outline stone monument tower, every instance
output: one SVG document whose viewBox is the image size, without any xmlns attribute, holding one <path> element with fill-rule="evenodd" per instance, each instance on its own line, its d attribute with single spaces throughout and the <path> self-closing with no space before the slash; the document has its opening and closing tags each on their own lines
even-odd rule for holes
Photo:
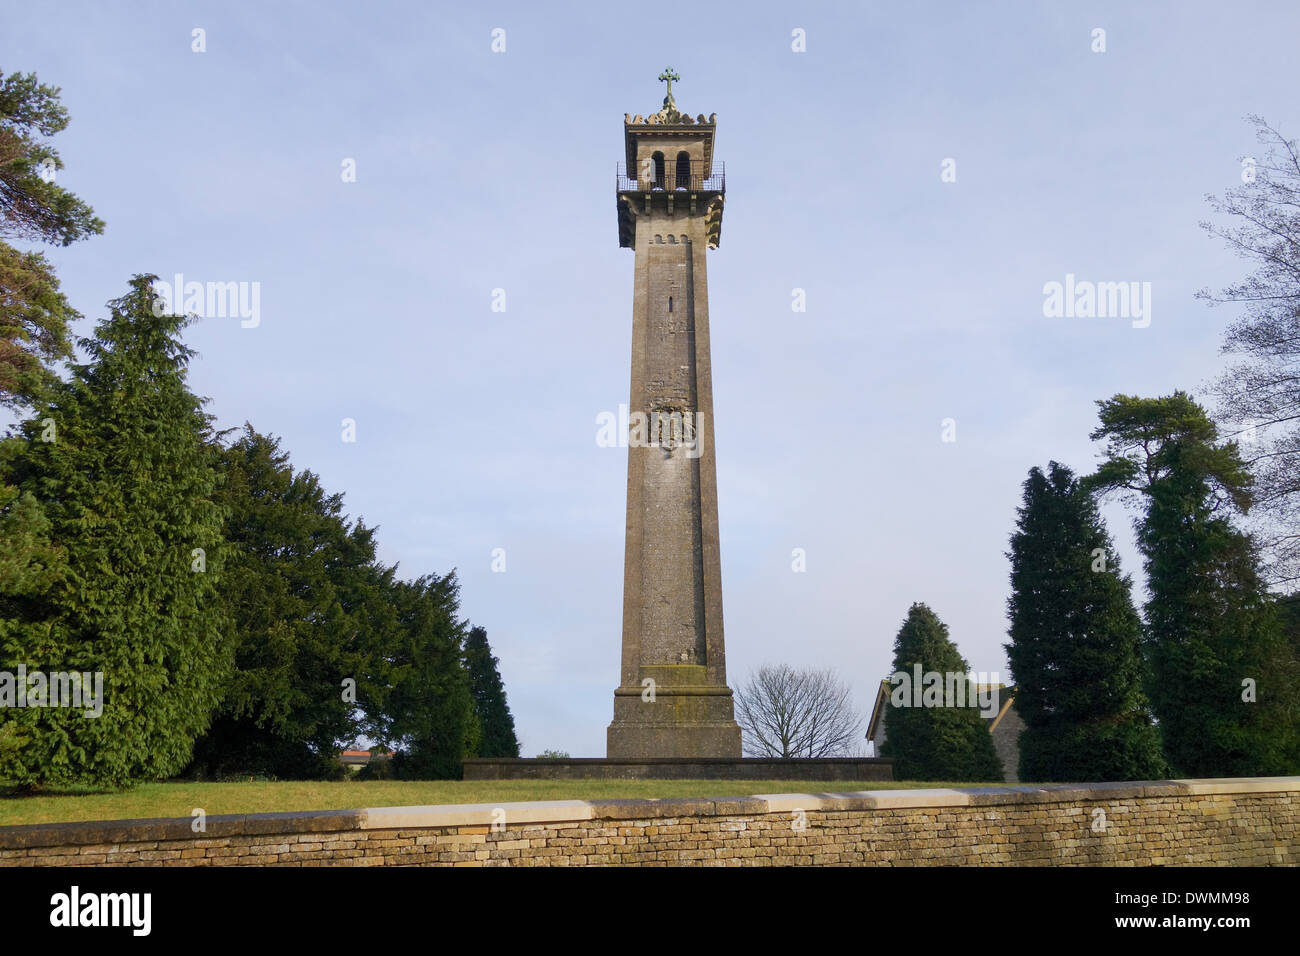
<svg viewBox="0 0 1300 956">
<path fill-rule="evenodd" d="M 608 758 L 684 757 L 740 758 L 742 741 L 725 672 L 705 251 L 719 245 L 725 188 L 723 168 L 712 160 L 717 115 L 692 117 L 678 111 L 671 86 L 679 77 L 670 68 L 658 77 L 669 85 L 662 109 L 647 117 L 625 116 L 626 166 L 618 171 L 616 188 L 620 246 L 635 250 L 628 482 L 621 676 L 606 741 Z"/>
</svg>

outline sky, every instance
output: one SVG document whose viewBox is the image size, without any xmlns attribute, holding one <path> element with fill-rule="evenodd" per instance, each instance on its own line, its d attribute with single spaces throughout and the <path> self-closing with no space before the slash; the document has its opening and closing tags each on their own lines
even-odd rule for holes
<svg viewBox="0 0 1300 956">
<path fill-rule="evenodd" d="M 1028 468 L 1059 460 L 1082 474 L 1097 464 L 1095 401 L 1116 394 L 1201 393 L 1225 363 L 1218 346 L 1234 313 L 1193 298 L 1244 276 L 1249 268 L 1197 225 L 1212 216 L 1204 198 L 1240 183 L 1242 159 L 1260 153 L 1247 113 L 1300 136 L 1293 63 L 1300 7 L 1289 3 L 783 3 L 659 5 L 575 3 L 314 3 L 7 2 L 0 14 L 0 72 L 31 72 L 60 89 L 72 123 L 54 141 L 66 165 L 58 176 L 108 223 L 104 235 L 48 252 L 87 334 L 135 273 L 258 286 L 257 319 L 210 315 L 188 330 L 192 385 L 224 428 L 252 422 L 379 532 L 380 556 L 408 577 L 457 569 L 464 616 L 489 632 L 526 756 L 548 749 L 601 757 L 619 675 L 627 450 L 597 445 L 597 417 L 629 401 L 633 253 L 619 248 L 613 186 L 625 115 L 658 110 L 668 65 L 682 111 L 717 115 L 716 157 L 727 165 L 722 241 L 708 265 L 725 634 L 729 681 L 734 688 L 764 663 L 835 669 L 868 713 L 877 681 L 889 674 L 893 639 L 914 601 L 937 611 L 972 668 L 1006 677 L 1007 545 Z M 1046 283 L 1150 282 L 1149 319 L 1044 315 Z M 1142 583 L 1129 512 L 1116 502 L 1104 509 L 1124 569 Z"/>
</svg>

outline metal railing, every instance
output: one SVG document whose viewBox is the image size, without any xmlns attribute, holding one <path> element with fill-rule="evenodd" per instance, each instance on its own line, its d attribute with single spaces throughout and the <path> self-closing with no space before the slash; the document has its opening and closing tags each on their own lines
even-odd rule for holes
<svg viewBox="0 0 1300 956">
<path fill-rule="evenodd" d="M 706 169 L 703 162 L 697 161 L 679 164 L 670 159 L 661 164 L 644 163 L 645 179 L 629 176 L 624 162 L 616 165 L 616 191 L 676 191 L 725 193 L 725 171 L 723 162 L 715 162 L 711 169 Z"/>
</svg>

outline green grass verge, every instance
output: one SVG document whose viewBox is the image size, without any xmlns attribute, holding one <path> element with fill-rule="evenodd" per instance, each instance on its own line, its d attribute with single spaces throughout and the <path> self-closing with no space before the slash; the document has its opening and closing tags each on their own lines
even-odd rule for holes
<svg viewBox="0 0 1300 956">
<path fill-rule="evenodd" d="M 184 782 L 149 783 L 121 792 L 61 791 L 14 797 L 11 787 L 0 786 L 0 826 L 9 825 L 142 818 L 189 818 L 196 807 L 210 815 L 345 809 L 392 806 L 497 803 L 538 800 L 648 798 L 751 795 L 765 793 L 811 793 L 913 788 L 973 786 L 969 784 L 934 782 L 647 780 L 614 780 L 518 781 L 354 781 L 332 782 L 301 781 L 204 783 Z"/>
</svg>

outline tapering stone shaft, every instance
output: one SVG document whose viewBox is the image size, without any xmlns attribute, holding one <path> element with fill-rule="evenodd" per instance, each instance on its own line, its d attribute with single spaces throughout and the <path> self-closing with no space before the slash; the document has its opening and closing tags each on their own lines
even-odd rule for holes
<svg viewBox="0 0 1300 956">
<path fill-rule="evenodd" d="M 628 154 L 645 173 L 619 192 L 621 238 L 635 250 L 627 512 L 621 678 L 607 741 L 608 757 L 740 757 L 741 742 L 725 671 L 705 249 L 717 245 L 723 198 L 720 183 L 709 179 L 713 124 L 627 124 Z"/>
</svg>

